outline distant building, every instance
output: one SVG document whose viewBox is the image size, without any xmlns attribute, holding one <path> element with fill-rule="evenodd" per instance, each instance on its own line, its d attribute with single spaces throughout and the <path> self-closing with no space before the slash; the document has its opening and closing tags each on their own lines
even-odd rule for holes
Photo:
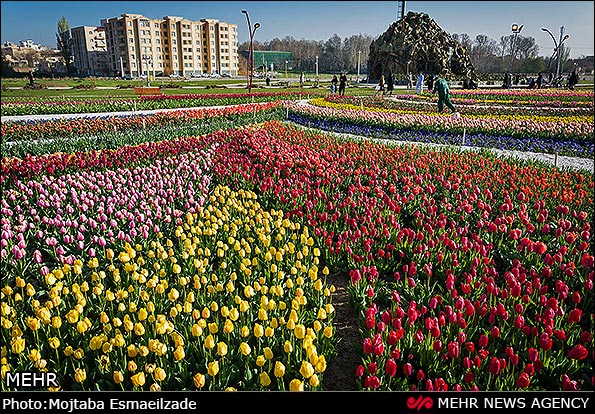
<svg viewBox="0 0 595 414">
<path fill-rule="evenodd" d="M 238 70 L 238 60 L 237 49 L 238 41 L 236 24 L 231 24 L 212 19 L 203 19 L 199 21 L 192 21 L 182 17 L 166 16 L 161 19 L 150 19 L 140 14 L 122 14 L 121 16 L 101 20 L 101 24 L 105 29 L 110 74 L 114 76 L 164 76 L 177 75 L 187 77 L 205 74 L 228 74 L 236 77 Z"/>
<path fill-rule="evenodd" d="M 73 41 L 74 64 L 79 75 L 106 76 L 110 74 L 109 65 L 109 59 L 106 42 L 105 31 L 105 27 L 87 26 L 79 26 L 71 29 L 71 34 Z"/>
</svg>

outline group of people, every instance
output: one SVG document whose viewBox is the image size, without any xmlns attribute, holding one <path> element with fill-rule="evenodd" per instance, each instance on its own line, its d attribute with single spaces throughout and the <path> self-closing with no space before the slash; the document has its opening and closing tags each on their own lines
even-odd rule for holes
<svg viewBox="0 0 595 414">
<path fill-rule="evenodd" d="M 331 81 L 330 89 L 330 93 L 333 94 L 337 93 L 340 95 L 345 95 L 345 91 L 347 83 L 347 78 L 346 73 L 342 72 L 338 79 L 336 75 L 334 75 Z"/>
<path fill-rule="evenodd" d="M 446 107 L 451 110 L 452 114 L 456 117 L 460 116 L 450 98 L 450 91 L 448 83 L 444 76 L 434 75 L 430 74 L 427 78 L 427 84 L 428 91 L 438 94 L 438 100 L 437 104 L 439 112 L 443 112 L 444 108 Z M 381 74 L 380 79 L 375 88 L 376 90 L 375 96 L 379 96 L 392 95 L 394 88 L 394 81 L 392 73 L 388 72 L 387 76 Z M 419 70 L 415 87 L 415 93 L 419 94 L 423 93 L 425 76 L 423 70 Z M 411 77 L 408 73 L 408 83 L 407 88 L 412 87 Z M 476 88 L 477 84 L 471 81 Z"/>
<path fill-rule="evenodd" d="M 536 78 L 532 76 L 526 79 L 527 89 L 540 89 L 548 87 L 567 87 L 570 89 L 574 89 L 579 80 L 576 70 L 573 70 L 566 78 L 566 83 L 564 86 L 564 76 L 562 75 L 555 79 L 553 73 L 549 73 L 547 80 L 544 77 L 542 72 L 539 72 Z M 502 88 L 507 89 L 512 88 L 512 77 L 510 73 L 506 73 L 503 81 Z M 519 73 L 515 77 L 514 84 L 519 85 L 521 81 Z"/>
</svg>

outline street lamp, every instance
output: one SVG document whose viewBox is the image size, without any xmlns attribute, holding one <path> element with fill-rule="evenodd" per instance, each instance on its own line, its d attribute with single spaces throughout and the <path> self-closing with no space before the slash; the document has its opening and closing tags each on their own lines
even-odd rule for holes
<svg viewBox="0 0 595 414">
<path fill-rule="evenodd" d="M 560 70 L 561 55 L 563 50 L 563 42 L 569 38 L 568 34 L 564 35 L 564 26 L 560 26 L 560 37 L 558 42 L 551 31 L 546 28 L 541 28 L 541 30 L 547 32 L 551 37 L 553 41 L 555 47 L 552 56 L 548 65 L 548 71 L 549 73 L 549 68 L 553 59 L 554 55 L 557 55 L 557 59 L 556 76 L 555 81 L 556 83 L 559 76 Z"/>
<path fill-rule="evenodd" d="M 525 25 L 522 25 L 512 24 L 511 30 L 514 35 L 511 46 L 511 56 L 509 68 L 509 73 L 513 74 L 512 73 L 512 68 L 516 42 L 517 36 L 522 30 L 524 26 Z"/>
<path fill-rule="evenodd" d="M 288 67 L 288 62 L 289 61 L 285 60 L 285 76 L 287 84 L 287 86 L 289 86 L 288 73 L 287 75 Z"/>
<path fill-rule="evenodd" d="M 149 64 L 151 63 L 152 65 L 152 56 L 147 54 L 146 54 L 142 56 L 143 59 L 146 63 L 147 72 L 146 70 L 147 76 L 147 87 L 150 87 L 149 68 Z"/>
<path fill-rule="evenodd" d="M 360 74 L 361 56 L 361 51 L 358 51 L 358 62 L 357 77 L 357 81 L 359 84 L 360 78 Z"/>
<path fill-rule="evenodd" d="M 246 15 L 247 22 L 248 26 L 250 39 L 249 54 L 248 62 L 249 68 L 249 72 L 248 76 L 249 78 L 249 82 L 248 87 L 249 93 L 251 93 L 254 64 L 253 38 L 256 30 L 260 27 L 260 23 L 256 23 L 252 27 L 250 20 L 248 12 L 245 10 L 240 11 Z"/>
<path fill-rule="evenodd" d="M 316 56 L 316 87 L 318 87 L 319 79 L 319 73 L 318 75 L 319 66 L 318 62 L 319 56 Z"/>
</svg>

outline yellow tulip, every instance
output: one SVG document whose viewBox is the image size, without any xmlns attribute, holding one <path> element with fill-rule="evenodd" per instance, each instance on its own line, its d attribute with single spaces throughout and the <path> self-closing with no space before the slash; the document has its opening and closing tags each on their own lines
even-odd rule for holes
<svg viewBox="0 0 595 414">
<path fill-rule="evenodd" d="M 332 326 L 328 326 L 324 328 L 323 333 L 325 337 L 330 339 L 331 338 L 333 334 L 333 330 Z"/>
<path fill-rule="evenodd" d="M 55 349 L 56 349 L 60 346 L 60 342 L 59 338 L 55 337 L 51 337 L 53 338 L 49 338 L 48 341 L 50 348 Z"/>
<path fill-rule="evenodd" d="M 326 359 L 324 355 L 320 355 L 319 357 L 318 355 L 318 360 L 315 366 L 315 369 L 316 371 L 321 373 L 325 371 L 327 367 Z"/>
<path fill-rule="evenodd" d="M 254 326 L 253 332 L 255 337 L 258 338 L 262 337 L 264 335 L 264 331 L 263 326 L 257 323 Z"/>
<path fill-rule="evenodd" d="M 271 380 L 269 376 L 266 372 L 262 372 L 259 376 L 261 386 L 266 387 L 270 385 L 271 384 Z"/>
<path fill-rule="evenodd" d="M 302 381 L 296 378 L 291 381 L 289 385 L 290 391 L 304 391 L 304 385 Z"/>
<path fill-rule="evenodd" d="M 38 318 L 32 317 L 26 317 L 26 323 L 29 328 L 34 331 L 38 330 L 40 326 L 40 322 Z"/>
<path fill-rule="evenodd" d="M 285 367 L 281 361 L 277 361 L 275 362 L 274 371 L 274 375 L 278 378 L 280 378 L 284 376 L 285 372 Z"/>
<path fill-rule="evenodd" d="M 138 350 L 134 344 L 130 344 L 127 348 L 127 355 L 132 358 L 136 357 L 138 354 Z"/>
<path fill-rule="evenodd" d="M 210 333 L 205 339 L 205 340 L 204 344 L 207 349 L 211 349 L 215 347 L 215 342 L 213 337 Z"/>
<path fill-rule="evenodd" d="M 38 349 L 34 349 L 30 351 L 29 356 L 30 361 L 35 362 L 40 360 L 41 358 L 41 354 L 39 350 Z"/>
<path fill-rule="evenodd" d="M 117 384 L 119 384 L 123 382 L 124 378 L 123 374 L 119 371 L 114 371 L 113 374 L 113 381 Z"/>
<path fill-rule="evenodd" d="M 74 350 L 74 354 L 73 354 L 76 359 L 83 359 L 83 358 L 85 355 L 85 350 L 84 352 L 82 348 L 78 348 Z"/>
<path fill-rule="evenodd" d="M 223 331 L 228 334 L 232 332 L 234 327 L 232 321 L 228 319 L 227 318 L 224 324 Z"/>
<path fill-rule="evenodd" d="M 271 360 L 273 357 L 273 353 L 270 347 L 265 347 L 263 351 L 264 353 L 264 355 L 267 360 Z"/>
<path fill-rule="evenodd" d="M 198 373 L 194 375 L 193 380 L 195 387 L 200 389 L 201 388 L 205 385 L 206 379 L 205 375 L 200 373 Z"/>
<path fill-rule="evenodd" d="M 218 361 L 215 361 L 208 363 L 208 374 L 213 377 L 217 375 L 219 371 L 219 363 Z"/>
<path fill-rule="evenodd" d="M 75 309 L 71 309 L 66 315 L 66 318 L 69 323 L 71 324 L 75 324 L 78 320 L 79 316 L 79 311 L 78 313 Z"/>
<path fill-rule="evenodd" d="M 244 342 L 243 341 L 240 345 L 240 352 L 245 356 L 249 355 L 251 352 L 251 348 L 248 343 Z"/>
<path fill-rule="evenodd" d="M 266 360 L 264 356 L 262 355 L 258 355 L 256 359 L 256 365 L 260 367 L 261 367 L 265 364 Z"/>
<path fill-rule="evenodd" d="M 77 383 L 81 383 L 85 381 L 86 377 L 86 373 L 85 369 L 79 368 L 75 369 L 74 378 Z"/>
<path fill-rule="evenodd" d="M 132 376 L 131 379 L 132 384 L 137 387 L 140 387 L 144 385 L 146 380 L 145 377 L 144 372 L 140 372 Z"/>
<path fill-rule="evenodd" d="M 138 336 L 143 336 L 145 332 L 145 329 L 143 325 L 139 322 L 138 321 L 135 325 L 134 323 L 134 333 Z"/>
<path fill-rule="evenodd" d="M 113 348 L 111 343 L 108 342 L 104 342 L 102 346 L 102 351 L 106 354 L 112 351 Z"/>
<path fill-rule="evenodd" d="M 302 324 L 300 324 L 295 326 L 294 333 L 297 339 L 302 339 L 304 338 L 306 333 L 306 329 L 304 325 Z"/>
<path fill-rule="evenodd" d="M 218 342 L 217 345 L 217 351 L 218 355 L 223 356 L 224 356 L 227 354 L 228 348 L 226 343 L 222 342 Z"/>
<path fill-rule="evenodd" d="M 201 336 L 203 331 L 201 327 L 197 324 L 194 324 L 192 327 L 192 335 L 196 337 L 197 337 Z"/>
<path fill-rule="evenodd" d="M 136 362 L 131 360 L 132 361 L 128 361 L 127 366 L 127 370 L 131 372 L 135 372 L 138 368 Z"/>
<path fill-rule="evenodd" d="M 182 360 L 185 356 L 184 348 L 181 346 L 179 346 L 175 349 L 174 354 L 174 358 L 178 361 Z"/>
<path fill-rule="evenodd" d="M 217 333 L 219 328 L 218 327 L 217 323 L 213 322 L 208 324 L 208 328 L 210 333 L 215 334 Z"/>
<path fill-rule="evenodd" d="M 302 361 L 302 363 L 299 371 L 306 379 L 308 378 L 314 374 L 314 369 L 312 365 L 307 361 Z"/>
<path fill-rule="evenodd" d="M 293 347 L 290 341 L 286 340 L 284 344 L 284 351 L 287 353 L 291 353 L 293 349 Z"/>
<path fill-rule="evenodd" d="M 315 387 L 317 387 L 319 384 L 319 379 L 317 375 L 318 374 L 314 374 L 309 378 L 309 382 L 310 386 Z"/>
</svg>

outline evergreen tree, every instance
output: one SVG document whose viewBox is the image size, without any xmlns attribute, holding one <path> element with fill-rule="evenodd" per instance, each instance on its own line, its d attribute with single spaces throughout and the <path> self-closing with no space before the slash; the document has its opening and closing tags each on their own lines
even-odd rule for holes
<svg viewBox="0 0 595 414">
<path fill-rule="evenodd" d="M 63 15 L 58 21 L 57 25 L 58 31 L 56 34 L 57 42 L 57 47 L 60 51 L 60 55 L 64 58 L 68 74 L 72 74 L 75 69 L 73 63 L 73 41 L 71 35 L 69 24 Z"/>
</svg>

